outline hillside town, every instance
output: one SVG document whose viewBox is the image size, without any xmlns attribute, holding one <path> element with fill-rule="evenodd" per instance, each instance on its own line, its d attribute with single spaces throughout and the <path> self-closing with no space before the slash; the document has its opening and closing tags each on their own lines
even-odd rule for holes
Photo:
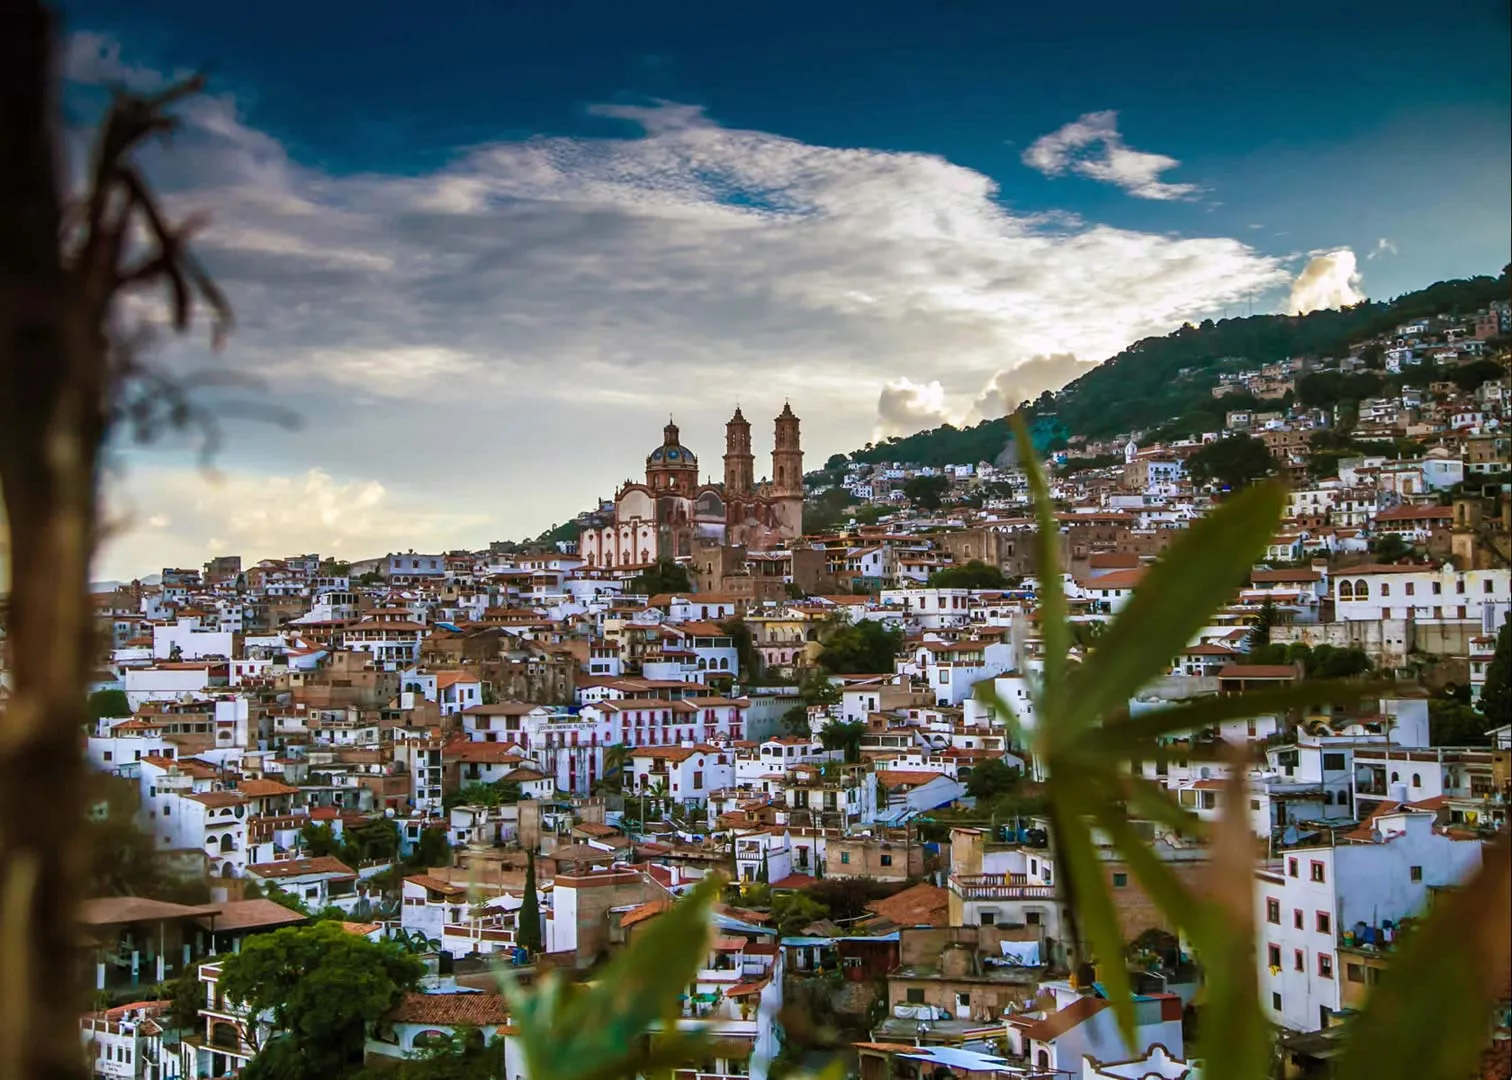
<svg viewBox="0 0 1512 1080">
<path fill-rule="evenodd" d="M 84 750 L 101 786 L 90 824 L 117 857 L 81 906 L 78 962 L 96 995 L 79 1028 L 95 1076 L 134 1080 L 234 1077 L 268 1047 L 279 1019 L 221 991 L 245 944 L 292 927 L 400 944 L 425 973 L 361 1034 L 368 1062 L 405 1061 L 470 1030 L 502 1044 L 502 1077 L 529 1079 L 498 978 L 590 980 L 710 874 L 726 878 L 704 962 L 682 999 L 682 1023 L 716 1035 L 718 1054 L 680 1080 L 768 1080 L 839 1047 L 863 1080 L 1197 1077 L 1205 973 L 1122 852 L 1097 841 L 1127 955 L 1078 960 L 1035 740 L 1045 590 L 1022 452 L 942 466 L 836 457 L 805 472 L 799 402 L 773 403 L 770 479 L 759 480 L 746 400 L 728 421 L 722 482 L 701 481 L 698 458 L 671 422 L 614 493 L 557 537 L 472 550 L 219 556 L 94 593 L 101 642 Z M 1170 543 L 1240 487 L 1273 473 L 1289 484 L 1287 514 L 1261 560 L 1157 679 L 1126 702 L 1129 714 L 1317 677 L 1383 676 L 1392 687 L 1355 705 L 1278 712 L 1169 736 L 1163 757 L 1129 765 L 1199 823 L 1224 816 L 1229 760 L 1246 762 L 1257 985 L 1288 1076 L 1319 1076 L 1411 926 L 1479 868 L 1512 795 L 1512 718 L 1490 711 L 1507 697 L 1512 542 L 1506 301 L 1464 319 L 1423 318 L 1344 357 L 1220 366 L 1213 389 L 1221 430 L 1130 433 L 1045 447 L 1073 650 L 1088 655 Z M 1130 823 L 1181 881 L 1202 881 L 1214 855 L 1207 838 L 1130 810 Z M 1133 1033 L 1121 1030 L 1105 987 L 1107 964 L 1126 965 L 1136 996 Z M 1506 1000 L 1485 1034 L 1494 1054 L 1510 1047 Z M 1338 387 L 1363 374 L 1382 388 L 1358 399 Z"/>
</svg>

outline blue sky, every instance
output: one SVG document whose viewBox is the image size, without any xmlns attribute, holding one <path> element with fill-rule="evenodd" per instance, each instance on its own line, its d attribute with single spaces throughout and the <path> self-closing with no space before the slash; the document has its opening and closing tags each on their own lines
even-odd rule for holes
<svg viewBox="0 0 1512 1080">
<path fill-rule="evenodd" d="M 264 375 L 275 398 L 305 416 L 298 433 L 237 426 L 208 495 L 179 447 L 128 454 L 121 500 L 133 528 L 106 559 L 115 574 L 204 557 L 214 545 L 360 548 L 471 543 L 532 532 L 562 518 L 633 473 L 670 410 L 708 463 L 718 461 L 720 426 L 738 398 L 759 416 L 792 397 L 816 458 L 886 432 L 1001 413 L 1001 397 L 1037 392 L 1139 337 L 1200 314 L 1327 305 L 1359 295 L 1387 297 L 1444 277 L 1500 270 L 1509 252 L 1509 30 L 1506 4 L 1161 4 L 1007 5 L 980 0 L 807 4 L 438 3 L 423 20 L 412 2 L 204 5 L 140 0 L 68 5 L 75 111 L 88 111 L 88 86 L 119 76 L 145 84 L 196 66 L 213 76 L 213 95 L 191 110 L 186 137 L 148 163 L 176 204 L 215 215 L 205 256 L 236 300 L 242 326 L 224 361 Z M 485 444 L 487 470 L 450 475 L 458 437 Z M 516 449 L 550 447 L 551 475 Z M 172 347 L 174 363 L 200 363 L 196 344 Z"/>
</svg>

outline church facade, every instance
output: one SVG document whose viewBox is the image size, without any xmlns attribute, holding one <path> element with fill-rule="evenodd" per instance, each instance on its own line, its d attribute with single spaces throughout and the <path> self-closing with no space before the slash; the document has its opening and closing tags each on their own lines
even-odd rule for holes
<svg viewBox="0 0 1512 1080">
<path fill-rule="evenodd" d="M 727 425 L 722 483 L 700 483 L 698 457 L 680 442 L 679 428 L 671 421 L 664 429 L 663 442 L 646 457 L 644 483 L 628 479 L 615 494 L 613 524 L 583 529 L 577 550 L 590 566 L 606 569 L 642 568 L 662 559 L 690 556 L 696 544 L 718 544 L 765 550 L 802 535 L 803 469 L 799 419 L 787 404 L 775 420 L 771 481 L 756 483 L 750 425 L 738 407 Z"/>
</svg>

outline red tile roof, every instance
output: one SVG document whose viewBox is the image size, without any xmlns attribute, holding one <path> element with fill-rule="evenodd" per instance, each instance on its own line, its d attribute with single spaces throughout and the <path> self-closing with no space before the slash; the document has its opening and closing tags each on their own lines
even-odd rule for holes
<svg viewBox="0 0 1512 1080">
<path fill-rule="evenodd" d="M 460 993 L 430 994 L 413 992 L 407 994 L 386 1018 L 392 1022 L 444 1025 L 490 1026 L 504 1024 L 508 1019 L 507 1000 L 502 994 L 486 993 Z"/>
</svg>

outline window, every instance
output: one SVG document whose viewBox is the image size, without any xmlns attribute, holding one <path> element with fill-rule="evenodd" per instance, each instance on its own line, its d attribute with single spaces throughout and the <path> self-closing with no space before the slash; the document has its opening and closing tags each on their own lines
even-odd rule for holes
<svg viewBox="0 0 1512 1080">
<path fill-rule="evenodd" d="M 1409 868 L 1410 880 L 1413 882 L 1421 882 L 1423 878 L 1422 866 L 1418 865 L 1414 865 Z"/>
<path fill-rule="evenodd" d="M 1466 585 L 1464 579 L 1462 578 L 1456 580 L 1456 594 L 1464 594 L 1466 591 Z"/>
<path fill-rule="evenodd" d="M 1311 881 L 1318 883 L 1324 883 L 1326 880 L 1324 862 L 1317 860 L 1311 860 L 1310 867 L 1310 873 Z"/>
<path fill-rule="evenodd" d="M 892 866 L 892 856 L 889 854 L 882 854 L 880 857 L 880 864 L 885 867 L 889 867 Z"/>
<path fill-rule="evenodd" d="M 842 851 L 840 854 L 840 862 L 843 864 L 849 864 L 850 860 L 850 853 L 846 851 Z"/>
<path fill-rule="evenodd" d="M 1267 898 L 1266 903 L 1266 919 L 1268 923 L 1279 925 L 1281 921 L 1281 917 L 1280 913 L 1281 909 L 1279 900 L 1274 898 Z"/>
<path fill-rule="evenodd" d="M 1294 969 L 1299 972 L 1305 971 L 1305 954 L 1303 950 L 1294 950 Z"/>
<path fill-rule="evenodd" d="M 911 987 L 906 990 L 906 999 L 909 1004 L 920 1004 L 924 1003 L 924 989 L 921 987 Z"/>
<path fill-rule="evenodd" d="M 995 912 L 981 912 L 979 918 L 979 924 L 983 926 L 991 926 L 995 924 Z"/>
<path fill-rule="evenodd" d="M 1303 929 L 1304 925 L 1303 913 L 1301 909 L 1294 909 L 1294 928 L 1299 930 Z"/>
<path fill-rule="evenodd" d="M 1491 580 L 1488 579 L 1483 582 L 1483 593 L 1488 594 L 1493 593 L 1493 584 Z"/>
<path fill-rule="evenodd" d="M 1280 1012 L 1282 1008 L 1282 999 L 1279 993 L 1273 992 L 1271 995 L 1271 1006 L 1273 1011 Z"/>
<path fill-rule="evenodd" d="M 1298 877 L 1298 858 L 1288 858 L 1288 876 L 1295 878 Z"/>
<path fill-rule="evenodd" d="M 1381 595 L 1384 597 L 1390 595 L 1390 587 L 1389 583 L 1382 583 L 1381 588 Z"/>
<path fill-rule="evenodd" d="M 1322 978 L 1333 979 L 1333 962 L 1332 957 L 1326 954 L 1319 953 L 1317 958 L 1318 964 L 1318 975 Z"/>
<path fill-rule="evenodd" d="M 1331 931 L 1331 920 L 1329 912 L 1319 911 L 1316 914 L 1316 932 L 1323 934 L 1329 934 Z"/>
<path fill-rule="evenodd" d="M 1346 754 L 1339 752 L 1332 752 L 1323 754 L 1323 764 L 1322 766 L 1324 771 L 1343 771 L 1346 767 Z"/>
<path fill-rule="evenodd" d="M 1268 967 L 1273 968 L 1280 968 L 1281 964 L 1281 950 L 1279 946 L 1274 944 L 1269 944 L 1267 950 Z"/>
<path fill-rule="evenodd" d="M 1114 888 L 1122 888 L 1127 887 L 1128 881 L 1128 873 L 1116 872 L 1112 876 L 1112 883 Z"/>
<path fill-rule="evenodd" d="M 1408 581 L 1405 586 L 1405 594 L 1409 596 L 1415 595 L 1415 583 Z"/>
<path fill-rule="evenodd" d="M 1432 584 L 1432 595 L 1441 595 L 1442 591 L 1441 583 L 1435 580 Z"/>
</svg>

